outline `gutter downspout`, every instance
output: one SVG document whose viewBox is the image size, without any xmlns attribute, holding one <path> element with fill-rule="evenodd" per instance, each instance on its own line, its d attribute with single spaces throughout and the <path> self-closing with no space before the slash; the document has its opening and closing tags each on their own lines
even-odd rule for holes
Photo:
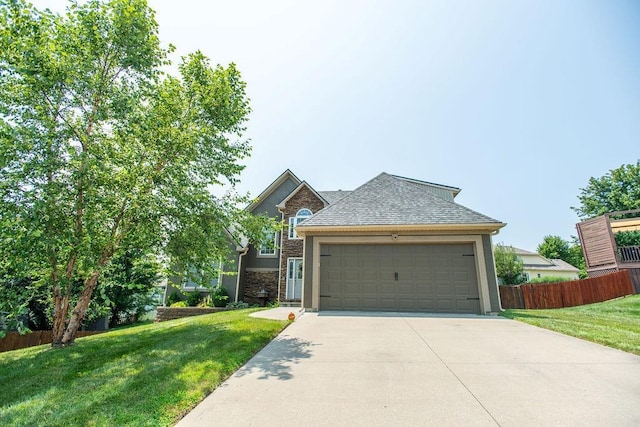
<svg viewBox="0 0 640 427">
<path fill-rule="evenodd" d="M 243 248 L 238 251 L 239 255 L 238 260 L 238 267 L 236 285 L 235 295 L 234 302 L 238 302 L 239 287 L 241 274 L 242 262 L 242 258 L 247 254 L 249 247 L 244 247 L 246 248 Z"/>
<path fill-rule="evenodd" d="M 282 263 L 282 251 L 284 236 L 284 213 L 285 205 L 276 205 L 277 209 L 281 215 L 281 223 L 283 226 L 280 232 L 279 249 L 278 247 L 279 254 L 278 277 L 278 283 L 277 290 L 278 294 L 276 300 L 280 303 L 281 287 Z"/>
</svg>

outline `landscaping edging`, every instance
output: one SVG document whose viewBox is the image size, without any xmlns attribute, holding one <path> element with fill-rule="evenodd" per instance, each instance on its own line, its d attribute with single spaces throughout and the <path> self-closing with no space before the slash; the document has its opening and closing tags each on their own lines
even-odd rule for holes
<svg viewBox="0 0 640 427">
<path fill-rule="evenodd" d="M 157 310 L 154 322 L 159 322 L 176 319 L 201 315 L 209 314 L 217 312 L 232 310 L 231 308 L 221 307 L 157 307 Z"/>
</svg>

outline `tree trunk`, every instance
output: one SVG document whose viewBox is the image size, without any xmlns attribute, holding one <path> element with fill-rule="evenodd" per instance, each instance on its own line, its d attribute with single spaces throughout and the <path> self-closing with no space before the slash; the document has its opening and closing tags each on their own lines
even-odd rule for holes
<svg viewBox="0 0 640 427">
<path fill-rule="evenodd" d="M 54 299 L 54 312 L 52 336 L 52 346 L 54 347 L 61 346 L 65 329 L 65 322 L 69 307 L 69 295 L 62 295 L 59 285 L 55 285 L 53 289 Z"/>
<path fill-rule="evenodd" d="M 100 272 L 95 271 L 84 283 L 84 287 L 76 305 L 73 310 L 72 314 L 61 341 L 61 346 L 66 346 L 73 343 L 77 332 L 84 317 L 94 291 L 96 287 Z"/>
</svg>

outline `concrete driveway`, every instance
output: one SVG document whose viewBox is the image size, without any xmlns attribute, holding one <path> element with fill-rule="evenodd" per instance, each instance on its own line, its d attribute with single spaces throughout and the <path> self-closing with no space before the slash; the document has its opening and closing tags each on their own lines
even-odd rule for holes
<svg viewBox="0 0 640 427">
<path fill-rule="evenodd" d="M 324 313 L 305 313 L 207 398 L 180 422 L 178 426 L 393 426 L 397 425 L 578 426 L 640 426 L 640 357 L 503 318 L 489 317 L 445 317 L 380 314 Z"/>
</svg>

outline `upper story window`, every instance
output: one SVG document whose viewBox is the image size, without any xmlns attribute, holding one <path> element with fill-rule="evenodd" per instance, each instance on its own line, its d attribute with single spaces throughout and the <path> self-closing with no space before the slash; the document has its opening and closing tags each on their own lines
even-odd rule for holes
<svg viewBox="0 0 640 427">
<path fill-rule="evenodd" d="M 273 231 L 269 231 L 265 233 L 266 235 L 265 242 L 260 247 L 258 251 L 259 256 L 276 256 L 277 240 L 277 234 Z"/>
<path fill-rule="evenodd" d="M 297 212 L 295 217 L 289 217 L 289 239 L 299 239 L 295 229 L 295 226 L 313 215 L 310 209 L 303 208 Z"/>
</svg>

